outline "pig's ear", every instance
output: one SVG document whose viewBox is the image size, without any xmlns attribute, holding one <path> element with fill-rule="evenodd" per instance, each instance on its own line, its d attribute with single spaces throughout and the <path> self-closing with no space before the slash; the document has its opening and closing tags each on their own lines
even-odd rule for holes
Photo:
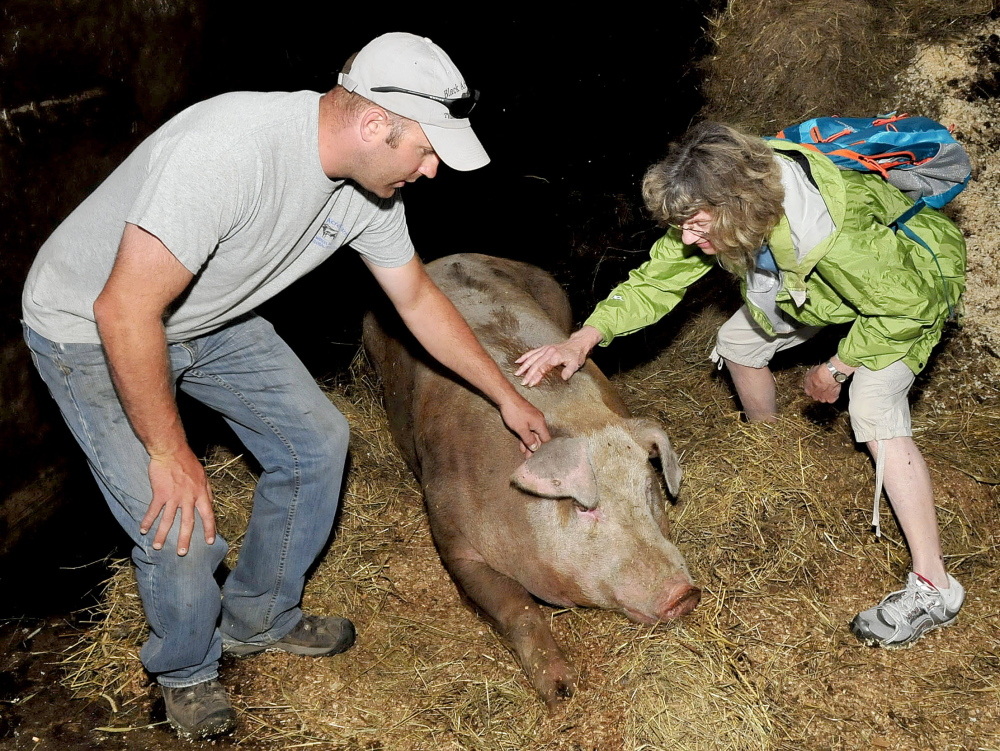
<svg viewBox="0 0 1000 751">
<path fill-rule="evenodd" d="M 634 424 L 636 437 L 641 446 L 648 450 L 650 457 L 659 456 L 667 487 L 672 497 L 676 498 L 678 494 L 682 477 L 682 472 L 678 457 L 672 448 L 668 437 L 660 426 L 643 420 L 634 420 Z"/>
<path fill-rule="evenodd" d="M 554 438 L 543 445 L 516 470 L 511 479 L 513 485 L 531 494 L 546 498 L 572 498 L 588 509 L 594 509 L 598 503 L 598 490 L 586 440 L 579 438 Z"/>
</svg>

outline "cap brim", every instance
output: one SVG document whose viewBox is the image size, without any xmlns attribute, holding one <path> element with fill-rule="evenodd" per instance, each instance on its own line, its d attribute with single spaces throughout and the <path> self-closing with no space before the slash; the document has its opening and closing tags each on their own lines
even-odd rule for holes
<svg viewBox="0 0 1000 751">
<path fill-rule="evenodd" d="M 458 171 L 471 171 L 482 167 L 489 163 L 490 159 L 471 127 L 457 128 L 446 128 L 424 123 L 419 123 L 434 150 L 443 162 L 450 167 Z"/>
</svg>

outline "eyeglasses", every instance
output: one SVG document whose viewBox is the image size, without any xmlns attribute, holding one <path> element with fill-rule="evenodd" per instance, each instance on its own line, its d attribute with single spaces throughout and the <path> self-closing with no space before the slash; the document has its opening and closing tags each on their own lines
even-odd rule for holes
<svg viewBox="0 0 1000 751">
<path fill-rule="evenodd" d="M 685 232 L 689 232 L 707 241 L 710 240 L 709 235 L 709 229 L 710 225 L 702 225 L 703 229 L 699 229 L 687 224 L 680 225 L 674 224 L 669 224 L 666 226 L 677 230 L 682 233 Z"/>
<path fill-rule="evenodd" d="M 464 119 L 468 117 L 478 101 L 480 94 L 478 90 L 472 89 L 467 96 L 456 98 L 445 98 L 392 86 L 371 87 L 371 92 L 390 93 L 403 93 L 431 100 L 443 104 L 453 118 Z"/>
</svg>

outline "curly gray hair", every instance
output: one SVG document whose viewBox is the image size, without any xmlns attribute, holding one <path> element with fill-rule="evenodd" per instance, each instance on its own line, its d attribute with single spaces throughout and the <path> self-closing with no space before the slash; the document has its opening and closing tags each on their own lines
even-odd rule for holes
<svg viewBox="0 0 1000 751">
<path fill-rule="evenodd" d="M 672 144 L 666 157 L 648 169 L 642 183 L 643 196 L 648 209 L 660 224 L 680 225 L 702 209 L 711 215 L 710 240 L 722 264 L 733 273 L 742 274 L 753 267 L 757 253 L 783 215 L 783 191 L 780 168 L 766 142 L 722 123 L 703 122 L 688 131 L 679 142 Z"/>
</svg>

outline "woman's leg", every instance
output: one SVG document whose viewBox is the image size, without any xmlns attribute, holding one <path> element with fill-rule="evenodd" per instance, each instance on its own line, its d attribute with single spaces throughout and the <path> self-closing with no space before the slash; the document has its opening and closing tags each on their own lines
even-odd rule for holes
<svg viewBox="0 0 1000 751">
<path fill-rule="evenodd" d="M 929 471 L 919 450 L 910 436 L 902 436 L 881 441 L 885 454 L 884 482 L 886 491 L 908 544 L 912 559 L 912 570 L 934 584 L 937 588 L 947 588 L 949 584 L 943 558 Z M 877 459 L 880 441 L 870 441 L 866 444 L 873 457 Z"/>
<path fill-rule="evenodd" d="M 799 345 L 815 335 L 820 329 L 816 327 L 800 327 L 785 334 L 771 335 L 760 328 L 744 304 L 719 330 L 713 360 L 722 359 L 728 369 L 744 412 L 750 422 L 773 422 L 777 416 L 775 380 L 767 364 L 777 352 Z"/>
<path fill-rule="evenodd" d="M 774 422 L 777 416 L 776 389 L 773 374 L 767 366 L 756 368 L 741 365 L 726 358 L 726 365 L 748 421 L 753 422 Z"/>
<path fill-rule="evenodd" d="M 850 416 L 856 439 L 865 443 L 883 472 L 884 485 L 911 552 L 913 573 L 908 574 L 904 588 L 888 595 L 878 604 L 858 614 L 851 624 L 852 631 L 863 643 L 891 648 L 907 647 L 928 631 L 954 622 L 964 601 L 965 588 L 945 571 L 930 476 L 926 465 L 912 438 L 907 395 L 915 377 L 901 361 L 875 372 L 861 366 L 854 374 L 850 392 Z M 875 502 L 878 508 L 881 491 L 877 488 Z"/>
</svg>

